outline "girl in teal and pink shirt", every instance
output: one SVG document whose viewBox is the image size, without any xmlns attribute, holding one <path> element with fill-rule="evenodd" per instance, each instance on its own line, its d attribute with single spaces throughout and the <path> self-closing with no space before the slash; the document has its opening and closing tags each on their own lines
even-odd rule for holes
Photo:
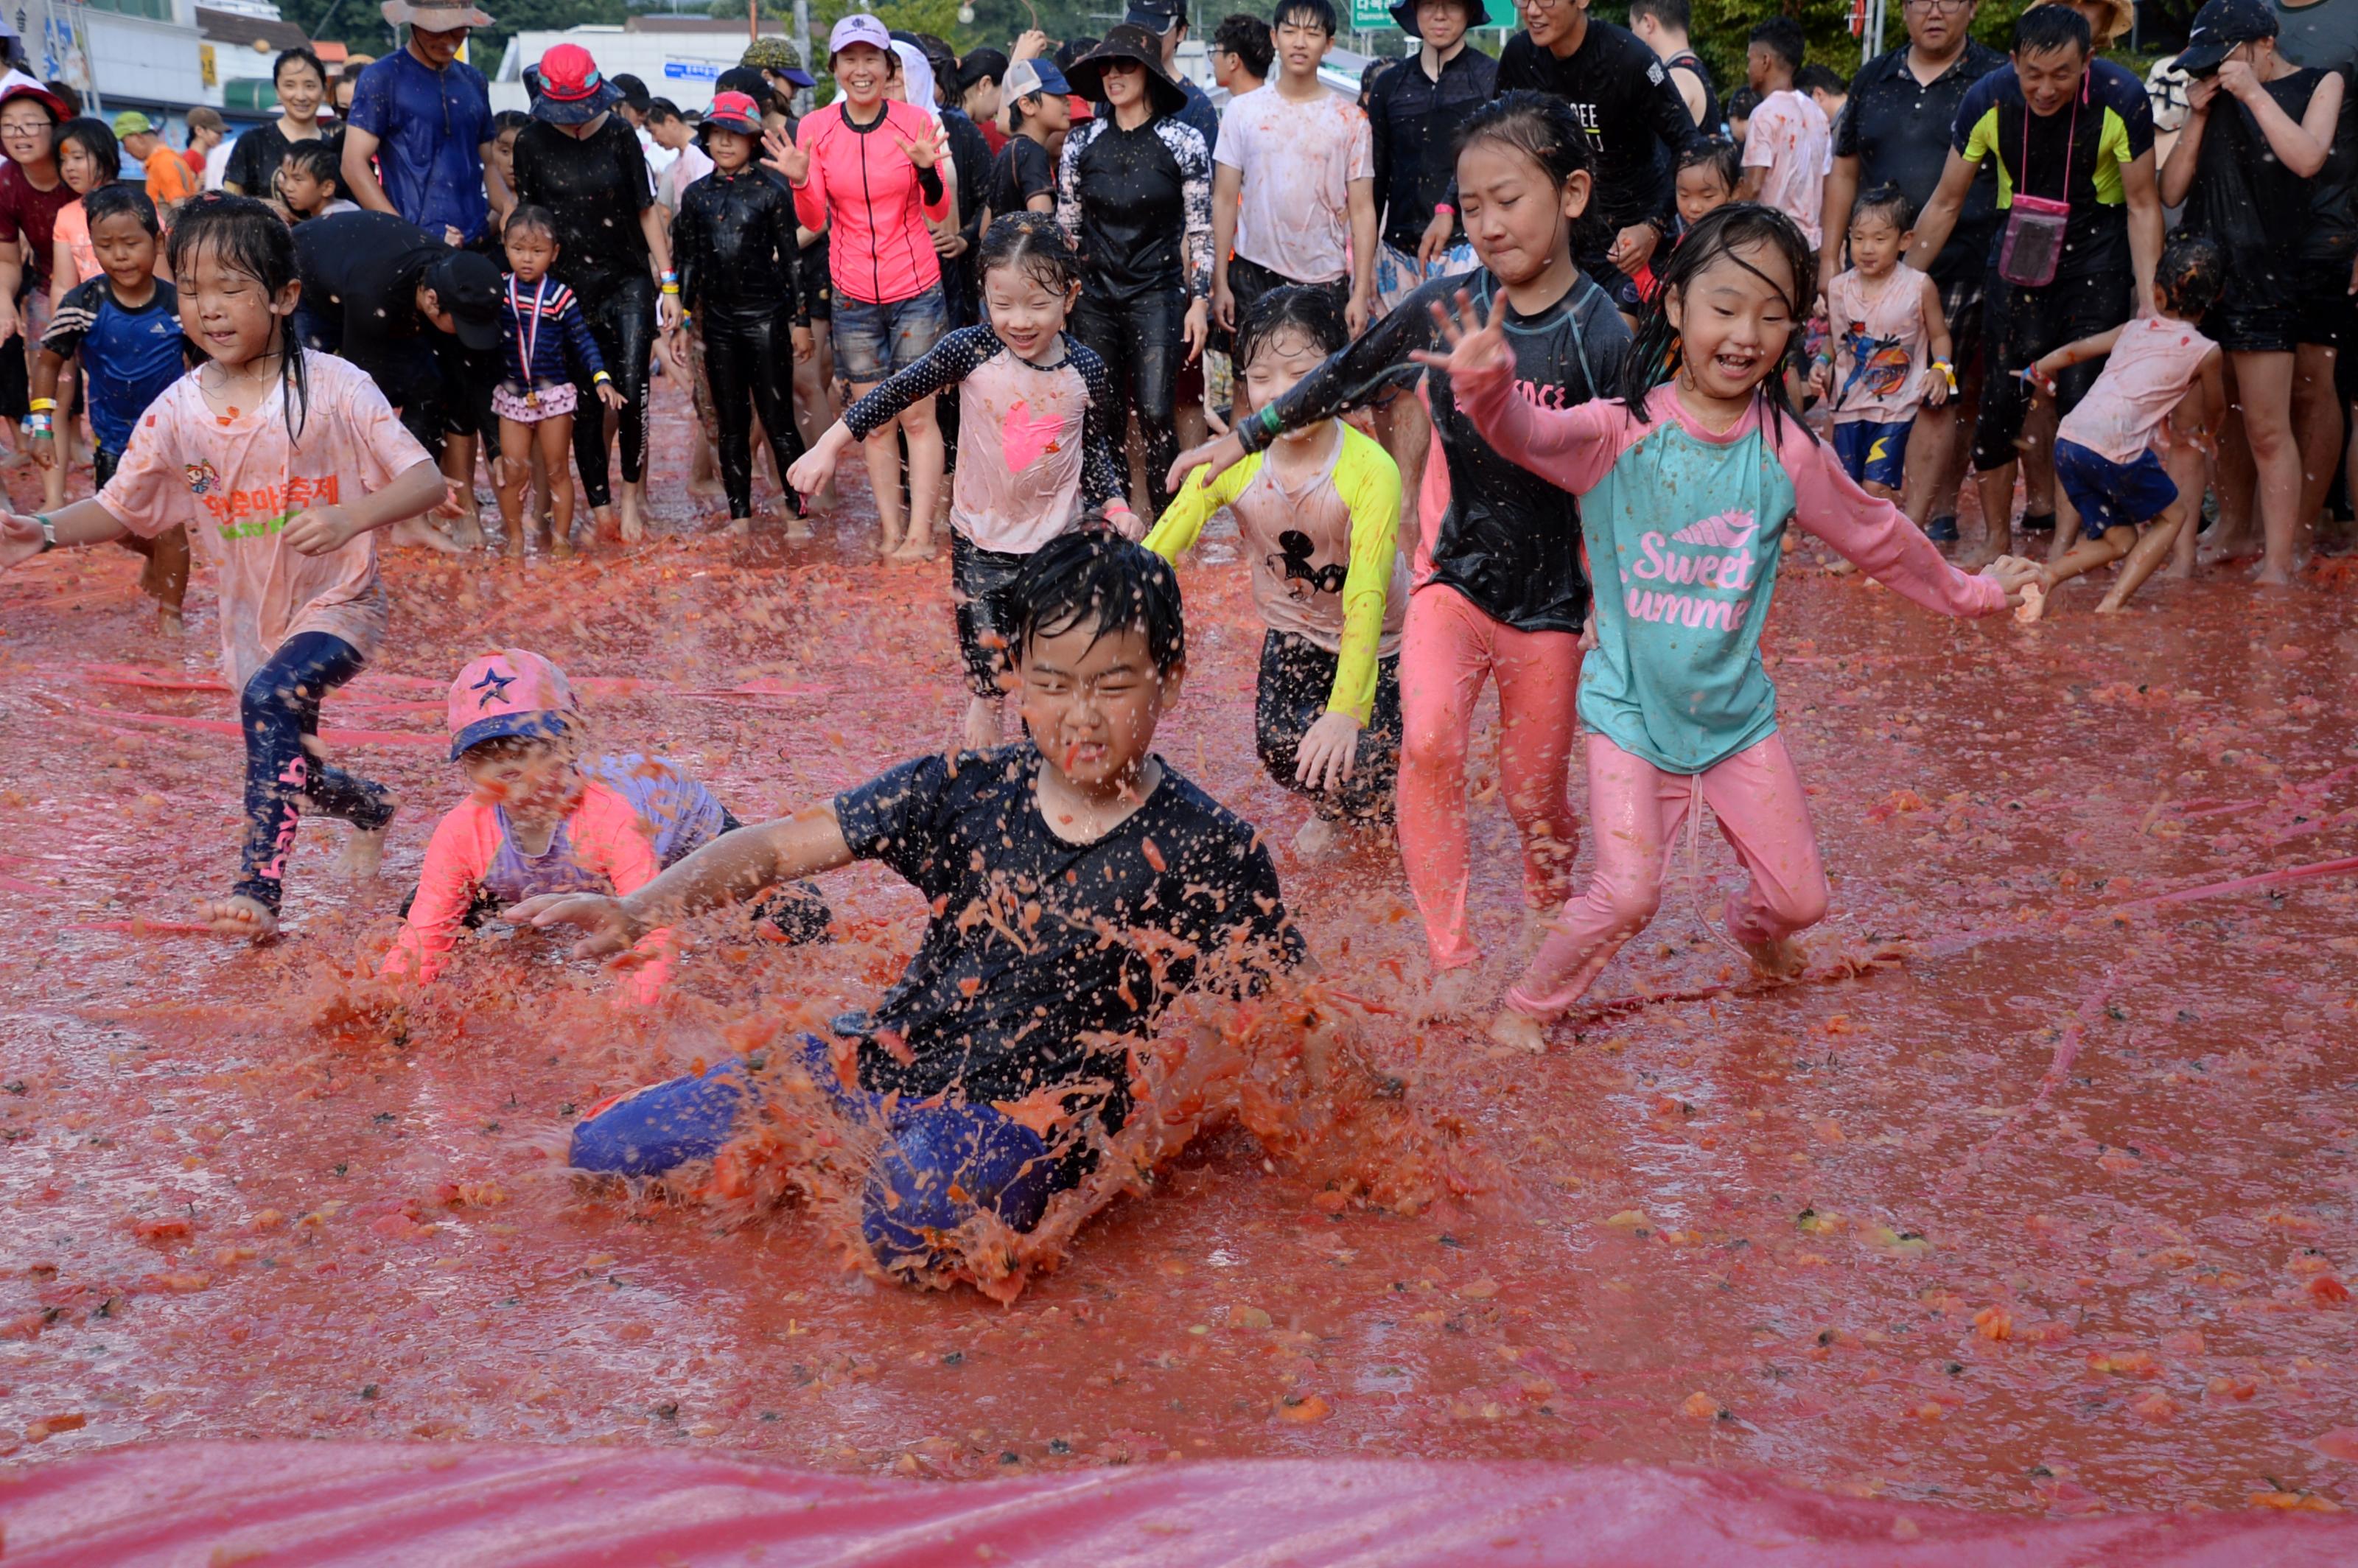
<svg viewBox="0 0 2358 1568">
<path fill-rule="evenodd" d="M 2041 573 L 2030 561 L 2004 557 L 1978 578 L 1958 572 L 1889 502 L 1866 495 L 1800 421 L 1777 372 L 1805 319 L 1812 251 L 1790 217 L 1756 204 L 1735 204 L 1705 216 L 1670 260 L 1650 314 L 1628 359 L 1623 397 L 1547 410 L 1516 396 L 1500 312 L 1477 324 L 1467 296 L 1443 331 L 1451 351 L 1417 356 L 1450 373 L 1455 400 L 1499 453 L 1578 496 L 1596 646 L 1582 665 L 1577 708 L 1585 732 L 1596 870 L 1590 885 L 1568 903 L 1492 1023 L 1493 1037 L 1537 1050 L 1545 1022 L 1570 1009 L 1620 946 L 1653 918 L 1669 855 L 1687 814 L 1708 803 L 1751 880 L 1725 906 L 1729 932 L 1764 975 L 1793 975 L 1802 961 L 1790 936 L 1823 917 L 1830 895 L 1801 783 L 1777 726 L 1775 697 L 1758 652 L 1789 520 L 1925 609 L 1960 617 L 1993 614 L 2018 601 Z"/>
</svg>

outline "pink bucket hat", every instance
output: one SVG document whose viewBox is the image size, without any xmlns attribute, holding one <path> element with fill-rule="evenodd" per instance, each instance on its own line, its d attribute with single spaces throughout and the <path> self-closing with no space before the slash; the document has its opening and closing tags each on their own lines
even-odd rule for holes
<svg viewBox="0 0 2358 1568">
<path fill-rule="evenodd" d="M 449 695 L 449 723 L 452 737 L 450 758 L 456 762 L 470 748 L 494 739 L 517 736 L 546 737 L 563 733 L 579 708 L 563 671 L 547 658 L 525 649 L 508 648 L 468 663 L 453 681 Z"/>
</svg>

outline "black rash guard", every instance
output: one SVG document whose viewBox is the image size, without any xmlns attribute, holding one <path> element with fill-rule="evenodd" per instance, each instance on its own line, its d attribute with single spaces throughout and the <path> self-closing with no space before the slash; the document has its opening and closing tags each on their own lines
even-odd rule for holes
<svg viewBox="0 0 2358 1568">
<path fill-rule="evenodd" d="M 1373 129 L 1374 189 L 1384 243 L 1413 257 L 1426 230 L 1455 180 L 1455 139 L 1465 120 L 1496 94 L 1497 61 L 1468 44 L 1443 66 L 1438 81 L 1427 77 L 1419 53 L 1378 79 L 1366 108 Z"/>
<path fill-rule="evenodd" d="M 797 325 L 806 325 L 795 270 L 798 257 L 797 227 L 789 191 L 759 167 L 750 165 L 730 175 L 715 171 L 687 187 L 670 232 L 682 307 L 708 319 L 717 317 L 773 318 L 787 312 Z"/>
<path fill-rule="evenodd" d="M 1596 209 L 1605 222 L 1616 232 L 1644 221 L 1671 232 L 1674 211 L 1673 156 L 1701 135 L 1663 65 L 1650 48 L 1621 27 L 1591 18 L 1579 48 L 1561 60 L 1521 32 L 1509 39 L 1500 54 L 1496 81 L 1497 91 L 1536 90 L 1566 100 L 1587 132 L 1595 159 Z"/>
<path fill-rule="evenodd" d="M 519 203 L 547 208 L 556 215 L 560 250 L 553 274 L 589 298 L 601 298 L 615 278 L 651 270 L 650 253 L 638 215 L 654 203 L 652 182 L 635 132 L 620 114 L 610 114 L 597 132 L 579 140 L 538 120 L 519 131 L 514 146 L 514 189 Z"/>
<path fill-rule="evenodd" d="M 1211 164 L 1202 135 L 1174 117 L 1162 115 L 1133 130 L 1123 130 L 1109 114 L 1072 128 L 1064 149 L 1060 175 L 1059 220 L 1082 254 L 1088 293 L 1121 302 L 1153 291 L 1178 289 L 1203 298 L 1211 294 Z"/>
<path fill-rule="evenodd" d="M 1519 631 L 1580 631 L 1591 594 L 1578 558 L 1580 527 L 1574 497 L 1499 455 L 1457 406 L 1446 375 L 1426 375 L 1409 360 L 1413 351 L 1442 349 L 1431 308 L 1466 288 L 1483 317 L 1500 285 L 1485 270 L 1426 282 L 1356 342 L 1321 363 L 1273 406 L 1279 430 L 1299 428 L 1367 401 L 1384 387 L 1422 376 L 1448 473 L 1450 503 L 1433 533 L 1433 580 L 1454 588 L 1490 617 Z M 1528 317 L 1509 309 L 1506 323 L 1519 394 L 1540 407 L 1568 409 L 1617 387 L 1632 337 L 1610 298 L 1584 274 L 1555 305 Z M 1247 417 L 1237 429 L 1248 450 L 1262 449 L 1274 437 L 1261 418 Z"/>
</svg>

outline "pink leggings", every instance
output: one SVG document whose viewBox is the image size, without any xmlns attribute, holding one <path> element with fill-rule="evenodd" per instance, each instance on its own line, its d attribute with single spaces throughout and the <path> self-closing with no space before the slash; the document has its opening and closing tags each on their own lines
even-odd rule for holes
<svg viewBox="0 0 2358 1568">
<path fill-rule="evenodd" d="M 1526 895 L 1535 908 L 1551 908 L 1566 897 L 1578 828 L 1565 794 L 1581 653 L 1574 633 L 1521 633 L 1495 621 L 1454 589 L 1433 584 L 1416 590 L 1410 601 L 1402 642 L 1401 690 L 1405 741 L 1396 796 L 1404 866 L 1426 930 L 1434 972 L 1472 965 L 1480 956 L 1468 935 L 1466 909 L 1469 868 L 1466 766 L 1473 712 L 1486 678 L 1497 679 L 1501 708 L 1500 768 L 1507 803 L 1524 843 Z"/>
<path fill-rule="evenodd" d="M 1750 878 L 1746 889 L 1725 902 L 1727 932 L 1738 944 L 1765 944 L 1822 920 L 1830 894 L 1801 781 L 1779 735 L 1774 734 L 1696 776 L 1666 773 L 1598 734 L 1586 735 L 1592 824 L 1598 864 L 1589 885 L 1565 907 L 1507 1000 L 1515 1010 L 1543 1019 L 1560 1015 L 1577 1000 L 1625 941 L 1648 925 L 1660 906 L 1664 875 L 1682 826 L 1699 793 Z"/>
</svg>

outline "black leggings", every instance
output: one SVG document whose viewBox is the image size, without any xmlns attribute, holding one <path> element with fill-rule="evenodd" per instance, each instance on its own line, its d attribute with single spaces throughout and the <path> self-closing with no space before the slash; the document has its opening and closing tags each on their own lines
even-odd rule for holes
<svg viewBox="0 0 2358 1568">
<path fill-rule="evenodd" d="M 647 405 L 651 358 L 656 321 L 657 284 L 649 273 L 634 272 L 619 275 L 584 275 L 572 285 L 607 371 L 626 401 L 618 416 L 622 478 L 628 484 L 642 480 L 648 450 Z M 584 501 L 594 509 L 611 504 L 605 442 L 604 406 L 598 399 L 593 383 L 579 381 L 574 434 L 575 454 Z"/>
<path fill-rule="evenodd" d="M 775 461 L 780 483 L 806 449 L 794 417 L 791 324 L 779 314 L 742 318 L 709 311 L 701 316 L 705 367 L 714 411 L 718 463 L 732 519 L 750 517 L 752 476 L 751 420 L 758 413 Z M 788 485 L 785 503 L 795 515 L 803 515 L 801 498 Z"/>
<path fill-rule="evenodd" d="M 240 699 L 247 756 L 244 804 L 247 821 L 239 881 L 233 891 L 276 913 L 281 906 L 284 864 L 304 810 L 343 818 L 362 829 L 380 828 L 394 815 L 392 801 L 384 787 L 326 763 L 319 756 L 316 737 L 321 703 L 328 690 L 349 681 L 362 669 L 363 658 L 351 644 L 329 633 L 309 631 L 288 637 L 245 685 Z"/>
<path fill-rule="evenodd" d="M 1379 660 L 1377 686 L 1368 723 L 1361 730 L 1355 751 L 1352 775 L 1333 791 L 1313 791 L 1297 781 L 1299 747 L 1309 728 L 1325 715 L 1340 658 L 1302 636 L 1271 629 L 1266 633 L 1258 677 L 1255 724 L 1258 753 L 1272 781 L 1312 800 L 1314 814 L 1327 821 L 1380 822 L 1391 820 L 1403 730 L 1397 655 Z"/>
<path fill-rule="evenodd" d="M 1184 349 L 1184 320 L 1187 302 L 1183 291 L 1174 289 L 1150 292 L 1124 303 L 1107 300 L 1085 289 L 1070 320 L 1074 335 L 1104 362 L 1116 394 L 1136 414 L 1143 443 L 1151 511 L 1158 518 L 1171 503 L 1165 476 L 1178 456 L 1174 415 L 1174 388 Z M 1111 422 L 1118 452 L 1126 445 L 1120 409 Z"/>
</svg>

